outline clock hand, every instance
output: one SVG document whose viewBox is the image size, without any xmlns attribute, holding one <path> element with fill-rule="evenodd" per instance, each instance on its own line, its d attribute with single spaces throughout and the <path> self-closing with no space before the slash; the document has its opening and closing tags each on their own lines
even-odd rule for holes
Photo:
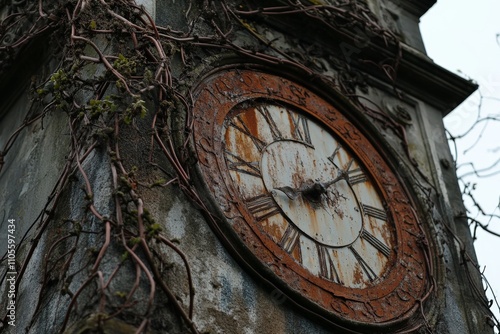
<svg viewBox="0 0 500 334">
<path fill-rule="evenodd" d="M 326 193 L 328 187 L 341 180 L 346 179 L 348 174 L 344 171 L 340 171 L 340 174 L 334 179 L 328 182 L 323 183 L 319 182 L 316 182 L 310 185 L 303 186 L 297 189 L 287 186 L 274 188 L 283 192 L 286 196 L 292 200 L 298 199 L 299 194 L 302 193 L 307 197 L 308 197 L 314 201 L 319 201 L 322 194 Z"/>
<path fill-rule="evenodd" d="M 341 170 L 336 178 L 328 182 L 322 184 L 322 185 L 325 189 L 337 182 L 341 180 L 347 180 L 348 176 L 348 174 L 346 171 L 342 170 Z"/>
<path fill-rule="evenodd" d="M 289 199 L 294 200 L 298 197 L 301 191 L 299 190 L 301 189 L 295 189 L 291 187 L 287 186 L 282 187 L 274 188 L 275 190 L 279 190 L 285 194 Z"/>
</svg>

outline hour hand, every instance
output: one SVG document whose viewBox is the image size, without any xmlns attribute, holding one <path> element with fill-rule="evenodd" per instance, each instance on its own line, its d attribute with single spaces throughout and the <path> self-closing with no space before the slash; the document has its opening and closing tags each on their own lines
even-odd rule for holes
<svg viewBox="0 0 500 334">
<path fill-rule="evenodd" d="M 289 199 L 294 200 L 299 197 L 301 193 L 307 198 L 314 201 L 318 201 L 321 197 L 322 194 L 326 193 L 326 188 L 323 183 L 317 182 L 311 182 L 313 181 L 307 183 L 298 189 L 287 186 L 282 187 L 274 188 L 275 190 L 279 190 L 284 193 Z"/>
<path fill-rule="evenodd" d="M 294 200 L 298 198 L 300 194 L 301 190 L 299 189 L 295 189 L 289 186 L 286 186 L 282 187 L 274 188 L 275 190 L 279 190 L 285 194 L 289 199 Z"/>
<path fill-rule="evenodd" d="M 320 182 L 315 182 L 311 181 L 307 182 L 299 188 L 293 188 L 289 186 L 274 188 L 275 190 L 279 190 L 284 193 L 289 199 L 294 200 L 298 198 L 301 193 L 309 199 L 316 202 L 320 200 L 322 195 L 326 193 L 328 187 L 341 180 L 345 180 L 347 177 L 347 173 L 344 171 L 340 171 L 338 176 L 334 179 L 324 183 Z"/>
</svg>

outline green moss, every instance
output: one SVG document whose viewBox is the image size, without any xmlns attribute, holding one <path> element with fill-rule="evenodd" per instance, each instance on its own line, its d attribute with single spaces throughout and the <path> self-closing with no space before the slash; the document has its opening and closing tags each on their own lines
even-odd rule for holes
<svg viewBox="0 0 500 334">
<path fill-rule="evenodd" d="M 62 69 L 61 69 L 51 75 L 50 81 L 53 85 L 53 89 L 56 91 L 61 90 L 66 86 L 68 85 L 70 80 L 69 80 L 68 76 L 64 70 Z"/>
<path fill-rule="evenodd" d="M 113 67 L 117 70 L 122 74 L 126 76 L 129 76 L 135 73 L 136 71 L 137 64 L 135 60 L 127 58 L 122 54 L 120 53 L 117 58 L 113 64 Z"/>
<path fill-rule="evenodd" d="M 121 261 L 123 262 L 127 260 L 128 259 L 130 255 L 129 255 L 128 251 L 124 251 L 126 252 L 122 253 L 121 257 Z"/>
<path fill-rule="evenodd" d="M 126 124 L 130 124 L 136 116 L 137 117 L 143 118 L 145 117 L 147 113 L 147 109 L 145 105 L 145 101 L 141 99 L 136 99 L 125 111 L 123 120 Z"/>
<path fill-rule="evenodd" d="M 115 292 L 115 295 L 121 298 L 126 298 L 127 294 L 127 293 L 122 291 L 119 291 Z"/>
<path fill-rule="evenodd" d="M 110 96 L 106 96 L 103 100 L 92 99 L 89 101 L 90 117 L 93 120 L 98 118 L 105 113 L 109 113 L 110 114 L 114 113 L 117 109 L 118 107 Z"/>
</svg>

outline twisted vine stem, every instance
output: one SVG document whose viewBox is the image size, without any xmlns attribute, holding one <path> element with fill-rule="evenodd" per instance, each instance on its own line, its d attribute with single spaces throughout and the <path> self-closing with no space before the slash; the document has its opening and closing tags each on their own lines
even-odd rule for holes
<svg viewBox="0 0 500 334">
<path fill-rule="evenodd" d="M 157 26 L 153 18 L 132 0 L 39 0 L 33 3 L 23 2 L 18 6 L 12 5 L 1 23 L 0 70 L 7 69 L 34 40 L 43 39 L 52 41 L 55 54 L 60 54 L 59 63 L 49 76 L 36 78 L 32 83 L 32 105 L 21 125 L 12 132 L 0 152 L 0 173 L 19 135 L 31 126 L 52 114 L 63 113 L 67 119 L 69 138 L 67 159 L 45 206 L 21 241 L 26 248 L 18 271 L 17 288 L 23 279 L 41 239 L 52 228 L 65 227 L 67 232 L 55 240 L 47 250 L 35 316 L 41 311 L 44 296 L 55 279 L 62 293 L 68 296 L 68 307 L 59 331 L 64 332 L 78 312 L 78 302 L 82 295 L 95 287 L 100 325 L 135 309 L 137 293 L 144 284 L 148 287 L 146 306 L 134 331 L 140 333 L 150 329 L 159 291 L 164 294 L 186 328 L 193 333 L 199 332 L 194 320 L 194 288 L 189 259 L 178 246 L 165 235 L 160 226 L 148 211 L 143 192 L 152 187 L 177 187 L 211 219 L 215 219 L 193 185 L 187 151 L 193 120 L 191 113 L 192 97 L 179 76 L 172 73 L 172 63 L 179 57 L 184 76 L 196 66 L 196 56 L 214 56 L 222 50 L 252 60 L 272 65 L 286 65 L 333 86 L 341 91 L 370 116 L 387 126 L 399 136 L 404 147 L 408 148 L 404 129 L 356 94 L 354 89 L 361 84 L 345 77 L 351 70 L 348 64 L 343 64 L 336 79 L 322 73 L 307 54 L 297 57 L 268 40 L 259 31 L 257 22 L 271 17 L 306 16 L 325 29 L 336 30 L 357 26 L 389 43 L 398 44 L 397 36 L 380 26 L 367 8 L 355 1 L 339 1 L 337 5 L 306 5 L 291 0 L 286 5 L 255 9 L 237 5 L 228 0 L 204 2 L 203 13 L 197 13 L 193 2 L 186 11 L 187 31 L 179 31 L 166 27 Z M 165 176 L 151 183 L 140 179 L 138 171 L 122 153 L 122 132 L 143 130 L 149 129 L 148 165 Z M 100 211 L 94 200 L 95 190 L 84 164 L 99 151 L 107 156 L 111 178 L 113 212 L 109 216 Z M 179 255 L 185 268 L 188 291 L 187 307 L 177 296 L 160 269 L 165 263 L 157 250 L 161 246 Z M 86 204 L 84 212 L 78 219 L 60 218 L 59 209 L 69 185 L 75 178 L 81 182 Z M 102 243 L 92 250 L 88 262 L 80 264 L 77 270 L 70 272 L 82 235 L 100 235 Z M 117 279 L 120 270 L 129 263 L 135 268 L 135 280 L 127 292 L 120 294 L 121 299 L 113 298 L 112 282 Z M 178 114 L 185 114 L 184 133 L 186 140 L 177 146 L 172 133 L 171 118 Z M 396 54 L 393 59 L 374 65 L 395 81 L 400 54 Z M 122 249 L 123 255 L 111 272 L 103 270 L 103 262 L 110 256 L 112 248 Z M 235 31 L 244 31 L 259 47 L 244 46 L 235 39 Z M 85 278 L 76 288 L 71 285 L 73 278 L 83 273 Z M 92 220 L 100 224 L 96 232 L 90 228 Z M 423 304 L 431 292 L 420 303 L 422 316 L 425 320 Z M 168 161 L 168 167 L 160 164 L 160 156 Z M 422 326 L 400 330 L 409 333 Z M 433 272 L 429 258 L 429 273 Z M 464 259 L 470 260 L 464 250 Z"/>
</svg>

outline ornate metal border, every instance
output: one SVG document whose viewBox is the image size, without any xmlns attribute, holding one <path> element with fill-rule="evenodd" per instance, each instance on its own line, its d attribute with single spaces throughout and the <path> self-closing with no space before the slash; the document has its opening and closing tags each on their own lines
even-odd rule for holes
<svg viewBox="0 0 500 334">
<path fill-rule="evenodd" d="M 257 71 L 233 69 L 215 73 L 200 84 L 194 94 L 194 145 L 198 159 L 201 176 L 222 216 L 216 223 L 219 230 L 226 231 L 224 238 L 230 249 L 242 250 L 251 258 L 247 263 L 256 270 L 262 272 L 266 279 L 283 288 L 287 296 L 311 309 L 313 313 L 317 310 L 332 321 L 351 328 L 373 330 L 401 325 L 412 316 L 429 289 L 429 268 L 426 264 L 428 252 L 426 238 L 419 225 L 416 211 L 408 194 L 394 171 L 360 130 L 341 112 L 325 100 L 308 89 L 285 78 Z M 397 254 L 389 274 L 376 286 L 363 289 L 351 289 L 321 280 L 286 257 L 286 253 L 259 231 L 251 216 L 238 201 L 238 195 L 232 184 L 223 155 L 223 126 L 226 116 L 236 105 L 257 99 L 266 99 L 288 104 L 312 116 L 325 125 L 338 137 L 342 138 L 349 147 L 360 159 L 371 175 L 387 204 L 396 232 Z"/>
</svg>

